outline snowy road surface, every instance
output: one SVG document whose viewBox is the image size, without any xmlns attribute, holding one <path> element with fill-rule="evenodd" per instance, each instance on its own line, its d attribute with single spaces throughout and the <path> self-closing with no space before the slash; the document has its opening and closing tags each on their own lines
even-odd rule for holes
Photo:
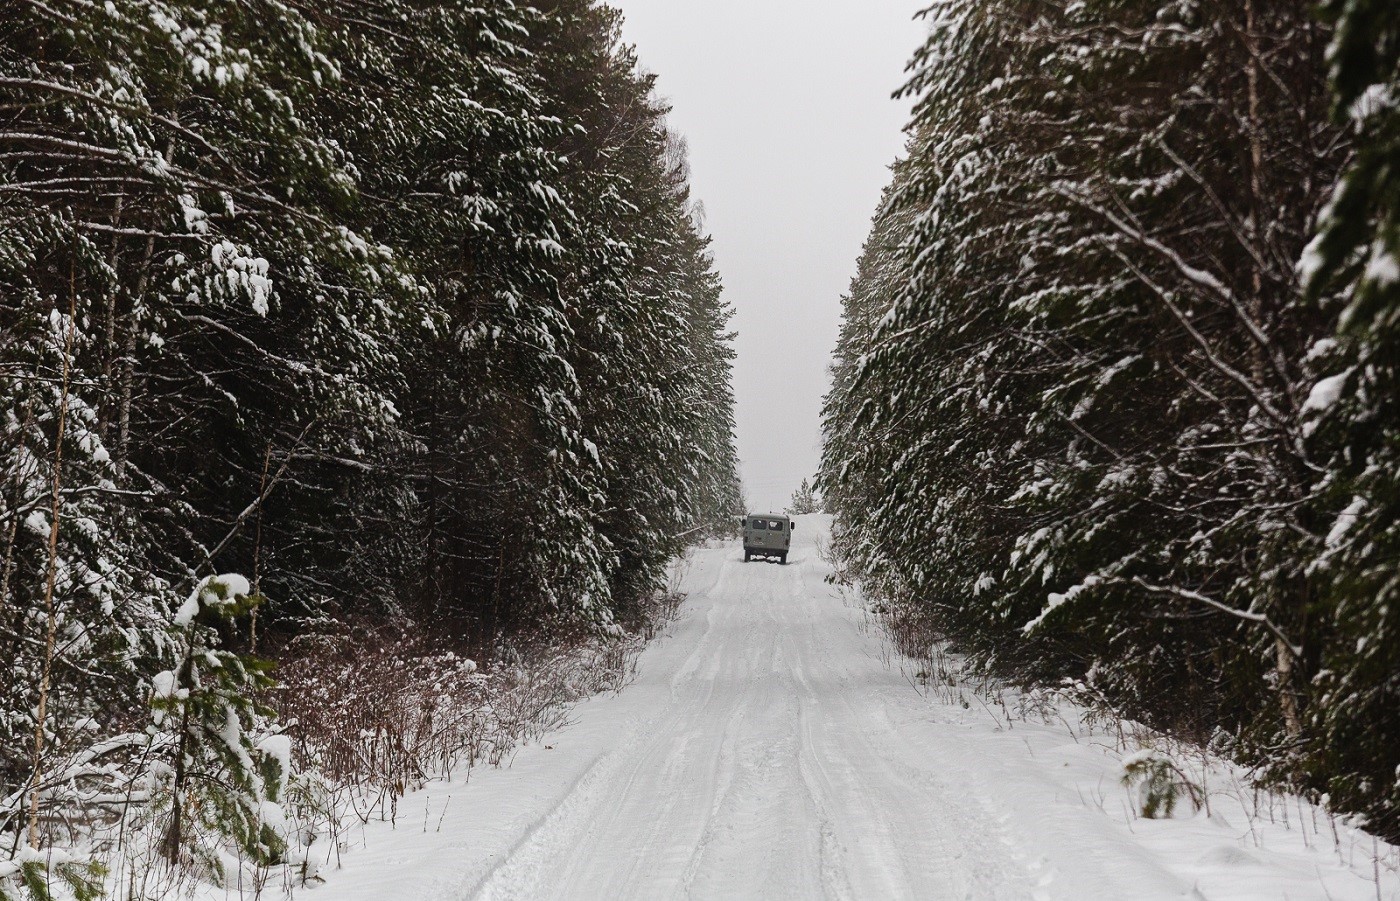
<svg viewBox="0 0 1400 901">
<path fill-rule="evenodd" d="M 1162 822 L 1133 819 L 1126 790 L 1117 781 L 1118 752 L 1064 724 L 1004 723 L 974 700 L 971 707 L 921 696 L 887 651 L 876 629 L 823 582 L 829 570 L 816 551 L 824 521 L 802 517 L 790 565 L 745 562 L 735 544 L 697 552 L 684 579 L 689 599 L 678 622 L 642 656 L 636 681 L 619 694 L 582 703 L 569 726 L 537 746 L 524 749 L 507 770 L 477 770 L 467 785 L 443 785 L 403 801 L 397 831 L 374 823 L 314 896 L 319 899 L 783 899 L 936 899 L 1377 898 L 1366 847 L 1352 848 L 1354 871 L 1318 832 L 1310 842 L 1267 822 L 1252 824 L 1221 796 L 1212 815 Z"/>
</svg>

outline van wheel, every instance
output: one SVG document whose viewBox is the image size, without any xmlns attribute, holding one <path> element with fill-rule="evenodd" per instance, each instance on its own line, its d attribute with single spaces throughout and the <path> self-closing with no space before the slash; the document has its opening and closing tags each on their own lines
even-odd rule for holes
<svg viewBox="0 0 1400 901">
<path fill-rule="evenodd" d="M 779 555 L 779 559 L 780 565 L 787 565 L 787 553 L 783 553 Z"/>
<path fill-rule="evenodd" d="M 744 562 L 746 563 L 751 562 L 752 557 L 750 553 L 746 551 L 745 553 Z"/>
</svg>

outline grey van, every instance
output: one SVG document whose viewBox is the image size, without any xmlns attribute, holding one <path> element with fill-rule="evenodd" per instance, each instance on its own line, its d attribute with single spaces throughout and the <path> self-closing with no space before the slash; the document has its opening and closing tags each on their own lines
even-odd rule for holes
<svg viewBox="0 0 1400 901">
<path fill-rule="evenodd" d="M 749 514 L 742 519 L 745 559 L 745 563 L 756 557 L 779 559 L 779 563 L 786 564 L 791 542 L 791 534 L 795 525 L 787 515 L 771 514 Z"/>
</svg>

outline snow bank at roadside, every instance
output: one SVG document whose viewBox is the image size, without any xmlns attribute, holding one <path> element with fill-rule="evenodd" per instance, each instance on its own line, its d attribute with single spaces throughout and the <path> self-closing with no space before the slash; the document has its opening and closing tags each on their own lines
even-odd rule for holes
<svg viewBox="0 0 1400 901">
<path fill-rule="evenodd" d="M 1255 785 L 1243 768 L 1131 724 L 1100 717 L 1056 693 L 975 688 L 957 676 L 955 662 L 896 663 L 925 698 L 930 715 L 941 728 L 957 731 L 962 745 L 986 761 L 969 790 L 985 793 L 987 802 L 1011 818 L 1033 869 L 1042 873 L 1036 899 L 1109 897 L 1088 884 L 1064 891 L 1074 881 L 1073 860 L 1064 859 L 1065 845 L 1078 846 L 1083 858 L 1117 859 L 1125 882 L 1141 876 L 1144 897 L 1158 897 L 1148 885 L 1178 886 L 1182 897 L 1215 901 L 1389 901 L 1400 898 L 1400 850 L 1298 796 L 1277 793 Z M 1155 760 L 1179 783 L 1176 807 L 1170 815 L 1142 816 L 1149 787 L 1129 773 Z"/>
</svg>

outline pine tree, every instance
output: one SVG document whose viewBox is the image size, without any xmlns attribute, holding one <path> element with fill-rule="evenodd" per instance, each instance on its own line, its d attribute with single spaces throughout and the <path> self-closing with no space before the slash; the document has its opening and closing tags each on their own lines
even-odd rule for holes
<svg viewBox="0 0 1400 901">
<path fill-rule="evenodd" d="M 795 491 L 785 512 L 792 515 L 808 515 L 822 512 L 822 506 L 809 479 L 804 478 L 799 486 Z"/>
</svg>

